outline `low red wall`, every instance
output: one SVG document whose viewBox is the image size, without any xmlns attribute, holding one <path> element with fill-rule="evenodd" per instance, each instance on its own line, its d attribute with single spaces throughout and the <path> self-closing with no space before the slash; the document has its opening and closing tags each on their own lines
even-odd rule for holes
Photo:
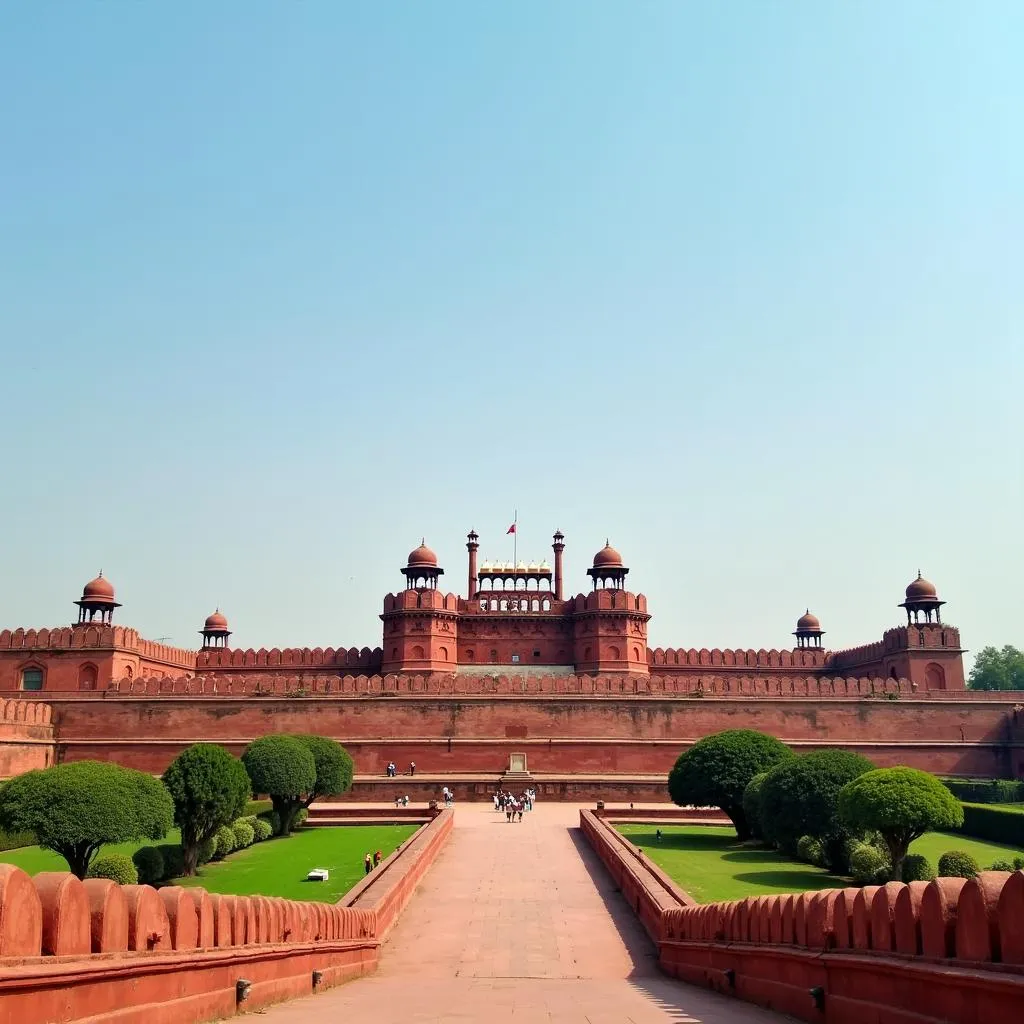
<svg viewBox="0 0 1024 1024">
<path fill-rule="evenodd" d="M 0 864 L 0 1024 L 45 1024 L 117 1017 L 119 1024 L 185 1024 L 221 1018 L 334 985 L 374 970 L 382 941 L 451 832 L 453 811 L 439 814 L 337 905 L 259 897 L 214 896 L 199 888 L 120 886 L 104 879 L 81 881 L 66 873 L 42 873 L 31 878 L 13 865 Z M 236 987 L 241 979 L 250 983 L 246 999 L 239 1001 Z"/>
<path fill-rule="evenodd" d="M 658 877 L 608 824 L 589 812 L 580 812 L 582 829 L 619 884 L 659 947 L 659 964 L 667 974 L 810 1021 L 832 1024 L 981 1024 L 1017 1018 L 1024 1003 L 1024 873 L 986 872 L 971 880 L 941 878 L 934 881 L 750 898 L 741 901 L 657 908 L 665 901 L 645 897 L 633 879 L 639 862 L 648 872 L 647 887 Z"/>
<path fill-rule="evenodd" d="M 11 777 L 31 770 L 48 767 L 54 763 L 55 743 L 51 708 L 47 704 L 21 699 L 14 700 L 0 699 L 0 779 Z"/>
</svg>

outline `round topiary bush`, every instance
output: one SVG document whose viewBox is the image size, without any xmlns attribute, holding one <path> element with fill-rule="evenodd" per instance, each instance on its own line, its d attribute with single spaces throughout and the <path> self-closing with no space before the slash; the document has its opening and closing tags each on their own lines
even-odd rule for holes
<svg viewBox="0 0 1024 1024">
<path fill-rule="evenodd" d="M 255 831 L 252 825 L 247 822 L 242 820 L 238 820 L 231 825 L 231 830 L 235 836 L 235 849 L 243 849 L 252 845 L 255 839 Z"/>
<path fill-rule="evenodd" d="M 927 858 L 918 854 L 908 854 L 904 859 L 902 870 L 901 879 L 905 884 L 914 881 L 932 881 L 936 876 L 935 870 Z"/>
<path fill-rule="evenodd" d="M 302 808 L 297 811 L 293 820 L 293 828 L 297 828 L 302 827 L 308 818 L 308 811 L 306 808 Z"/>
<path fill-rule="evenodd" d="M 825 866 L 825 851 L 824 846 L 820 840 L 813 836 L 804 835 L 797 842 L 796 847 L 798 860 L 818 866 Z"/>
<path fill-rule="evenodd" d="M 1008 872 L 1013 872 L 1014 868 L 1011 862 L 1004 860 L 997 860 L 987 869 L 991 871 Z"/>
<path fill-rule="evenodd" d="M 213 860 L 217 853 L 217 843 L 216 836 L 200 844 L 198 855 L 197 864 L 203 865 Z"/>
<path fill-rule="evenodd" d="M 163 874 L 161 880 L 175 879 L 181 877 L 184 872 L 184 857 L 182 847 L 177 844 L 162 844 L 156 848 L 162 856 L 163 864 Z"/>
<path fill-rule="evenodd" d="M 938 864 L 938 873 L 940 877 L 949 877 L 972 878 L 978 874 L 980 869 L 976 860 L 967 851 L 954 850 L 944 853 L 940 858 Z"/>
<path fill-rule="evenodd" d="M 153 846 L 144 846 L 135 851 L 131 859 L 136 868 L 139 884 L 154 885 L 165 878 L 165 864 L 163 855 L 159 847 Z"/>
<path fill-rule="evenodd" d="M 120 853 L 105 854 L 94 859 L 90 867 L 87 877 L 109 879 L 121 885 L 131 885 L 138 884 L 139 878 L 136 868 L 132 860 L 128 855 Z"/>
<path fill-rule="evenodd" d="M 261 818 L 257 818 L 253 825 L 255 836 L 255 841 L 260 842 L 264 841 L 272 837 L 273 831 L 271 824 L 267 821 Z"/>
<path fill-rule="evenodd" d="M 221 860 L 235 850 L 236 846 L 235 834 L 229 826 L 222 826 L 217 832 L 214 838 L 215 850 L 214 857 Z"/>
<path fill-rule="evenodd" d="M 890 868 L 888 860 L 874 847 L 866 844 L 862 844 L 853 850 L 850 860 L 851 876 L 856 884 L 863 886 L 882 883 L 887 879 Z"/>
</svg>

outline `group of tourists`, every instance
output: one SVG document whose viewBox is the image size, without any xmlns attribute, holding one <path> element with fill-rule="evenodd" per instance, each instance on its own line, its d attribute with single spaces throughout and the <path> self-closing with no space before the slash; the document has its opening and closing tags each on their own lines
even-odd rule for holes
<svg viewBox="0 0 1024 1024">
<path fill-rule="evenodd" d="M 533 789 L 527 789 L 517 796 L 509 792 L 500 790 L 493 795 L 494 809 L 499 812 L 504 811 L 507 822 L 522 821 L 524 811 L 531 811 L 537 795 Z"/>
<path fill-rule="evenodd" d="M 364 868 L 365 874 L 369 874 L 373 869 L 379 865 L 382 859 L 382 854 L 379 849 L 373 854 L 366 852 L 364 859 Z"/>
<path fill-rule="evenodd" d="M 392 761 L 388 763 L 386 770 L 387 777 L 397 777 L 397 765 Z M 408 773 L 411 777 L 415 774 L 416 766 L 415 762 L 411 760 Z"/>
</svg>

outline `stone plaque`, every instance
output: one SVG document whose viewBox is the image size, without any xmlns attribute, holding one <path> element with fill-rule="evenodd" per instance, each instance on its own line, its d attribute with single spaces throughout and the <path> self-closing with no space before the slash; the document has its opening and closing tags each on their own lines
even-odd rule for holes
<svg viewBox="0 0 1024 1024">
<path fill-rule="evenodd" d="M 514 773 L 521 773 L 526 772 L 526 757 L 525 753 L 510 753 L 509 772 Z"/>
</svg>

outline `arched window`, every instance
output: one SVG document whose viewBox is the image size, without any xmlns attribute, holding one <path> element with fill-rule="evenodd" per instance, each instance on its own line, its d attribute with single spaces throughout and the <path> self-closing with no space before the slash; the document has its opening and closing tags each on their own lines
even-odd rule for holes
<svg viewBox="0 0 1024 1024">
<path fill-rule="evenodd" d="M 412 649 L 412 658 L 415 660 L 422 660 L 424 657 L 424 648 L 419 645 L 415 645 Z"/>
<path fill-rule="evenodd" d="M 78 683 L 80 690 L 95 690 L 97 682 L 97 669 L 95 665 L 86 663 L 82 665 L 79 670 Z"/>
<path fill-rule="evenodd" d="M 43 689 L 44 681 L 44 669 L 36 667 L 30 667 L 22 670 L 21 675 L 21 689 L 24 691 L 39 691 Z"/>
</svg>

